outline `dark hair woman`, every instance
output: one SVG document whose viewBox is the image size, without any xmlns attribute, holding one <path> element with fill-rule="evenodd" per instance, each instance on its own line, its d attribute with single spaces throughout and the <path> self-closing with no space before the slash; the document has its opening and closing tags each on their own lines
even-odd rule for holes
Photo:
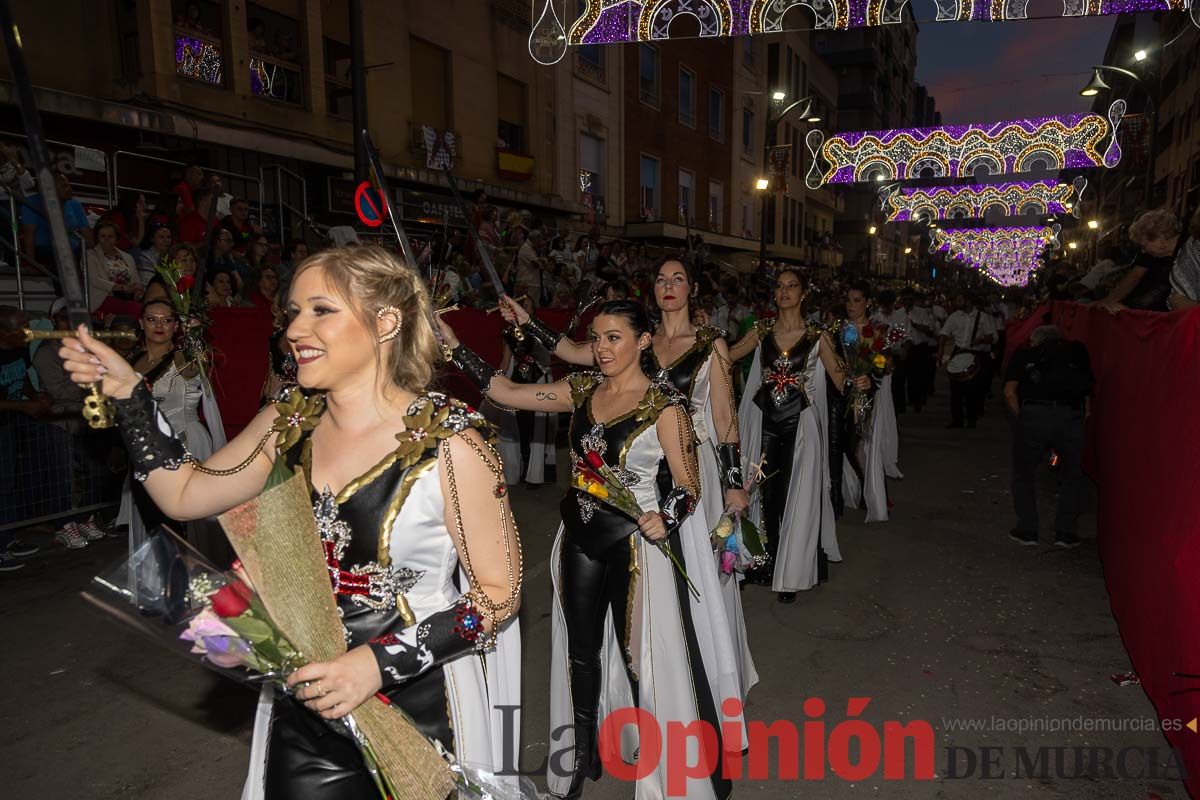
<svg viewBox="0 0 1200 800">
<path fill-rule="evenodd" d="M 717 527 L 724 512 L 743 513 L 750 503 L 745 490 L 730 359 L 723 331 L 693 323 L 691 305 L 698 288 L 687 265 L 675 257 L 665 257 L 658 262 L 652 291 L 659 320 L 646 353 L 646 373 L 683 396 L 701 445 L 698 456 L 704 502 L 698 515 L 705 519 L 703 546 L 710 547 L 708 533 Z M 749 648 L 737 580 L 720 581 L 716 560 L 697 572 L 701 596 L 725 596 L 725 602 L 698 603 L 694 611 L 708 614 L 709 630 L 705 649 L 706 667 L 720 697 L 740 695 L 743 699 L 758 679 Z M 571 342 L 505 299 L 503 303 L 505 316 L 519 323 L 527 335 L 570 364 L 592 366 L 594 355 L 591 344 Z"/>
<path fill-rule="evenodd" d="M 519 385 L 501 375 L 458 342 L 453 331 L 443 324 L 443 334 L 455 360 L 495 402 L 515 408 L 570 412 L 569 441 L 577 480 L 598 469 L 610 470 L 635 496 L 643 515 L 636 519 L 598 501 L 582 488 L 570 488 L 560 507 L 563 520 L 551 556 L 554 597 L 551 667 L 551 728 L 559 744 L 573 748 L 572 772 L 568 777 L 553 770 L 547 776 L 550 791 L 561 797 L 579 797 L 585 778 L 601 775 L 597 745 L 599 708 L 639 707 L 652 711 L 659 723 L 685 724 L 702 719 L 721 731 L 718 711 L 724 698 L 714 695 L 696 637 L 708 621 L 695 617 L 687 585 L 658 543 L 665 543 L 682 558 L 689 575 L 695 577 L 704 566 L 713 570 L 712 553 L 707 547 L 701 562 L 687 560 L 687 539 L 705 525 L 701 516 L 691 516 L 701 490 L 693 431 L 683 398 L 653 383 L 644 366 L 652 341 L 647 315 L 641 305 L 627 300 L 602 303 L 591 325 L 591 349 L 598 371 L 577 373 L 550 385 Z M 731 786 L 717 765 L 712 777 L 687 781 L 687 798 L 724 798 Z M 666 786 L 665 763 L 639 780 L 638 794 L 663 795 Z M 615 664 L 624 664 L 623 674 L 608 671 Z M 622 752 L 625 761 L 633 761 L 633 752 Z"/>
<path fill-rule="evenodd" d="M 826 578 L 828 560 L 840 561 L 833 511 L 826 485 L 828 478 L 828 456 L 825 443 L 826 417 L 826 373 L 840 390 L 846 380 L 831 339 L 819 329 L 806 323 L 802 311 L 806 290 L 802 277 L 793 270 L 782 270 L 776 277 L 774 294 L 776 317 L 760 320 L 730 351 L 735 362 L 753 351 L 754 359 L 739 410 L 739 427 L 743 440 L 743 464 L 755 464 L 772 477 L 761 485 L 761 504 L 751 503 L 751 520 L 766 531 L 768 561 L 754 576 L 756 582 L 771 585 L 781 603 L 794 603 L 797 591 L 807 590 Z"/>
</svg>

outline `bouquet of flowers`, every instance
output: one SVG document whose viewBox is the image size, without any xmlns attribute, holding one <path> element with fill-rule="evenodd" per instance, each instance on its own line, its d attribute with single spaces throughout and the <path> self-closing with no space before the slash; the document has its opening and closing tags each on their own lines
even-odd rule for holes
<svg viewBox="0 0 1200 800">
<path fill-rule="evenodd" d="M 597 451 L 587 451 L 582 459 L 576 460 L 573 466 L 573 487 L 617 510 L 635 520 L 639 519 L 644 513 L 633 493 L 619 478 Z M 653 543 L 668 557 L 676 569 L 686 582 L 690 590 L 697 598 L 701 595 L 666 539 Z"/>
<path fill-rule="evenodd" d="M 219 571 L 174 534 L 160 533 L 148 540 L 129 560 L 96 578 L 84 598 L 178 651 L 200 656 L 205 665 L 244 683 L 273 685 L 286 692 L 286 676 L 305 663 L 333 660 L 347 649 L 306 479 L 290 471 L 278 457 L 262 494 L 219 517 L 241 561 L 233 572 Z M 328 723 L 356 743 L 379 791 L 386 800 L 443 800 L 452 789 L 469 798 L 516 798 L 530 796 L 527 780 L 497 776 L 458 762 L 425 737 L 386 696 L 378 693 L 345 717 Z M 298 431 L 304 421 L 286 429 Z"/>
<path fill-rule="evenodd" d="M 710 535 L 714 549 L 719 555 L 719 572 L 723 581 L 728 579 L 735 571 L 742 572 L 764 563 L 766 557 L 765 540 L 758 528 L 740 512 L 732 512 L 725 510 Z M 752 496 L 767 477 L 761 470 L 765 457 L 756 464 L 751 465 L 750 474 L 742 488 Z"/>
<path fill-rule="evenodd" d="M 203 298 L 193 298 L 192 294 L 195 284 L 195 276 L 182 274 L 182 266 L 174 260 L 164 259 L 155 265 L 155 270 L 165 283 L 170 303 L 179 319 L 183 350 L 187 360 L 197 365 L 206 374 L 212 362 L 212 349 L 205 340 L 204 331 L 211 324 Z"/>
<path fill-rule="evenodd" d="M 888 353 L 889 349 L 903 340 L 904 332 L 901 328 L 869 323 L 863 326 L 861 333 L 855 324 L 847 322 L 843 325 L 841 336 L 848 375 L 852 378 L 866 376 L 872 378 L 872 389 L 863 391 L 853 386 L 850 391 L 850 408 L 855 418 L 860 433 L 866 428 L 873 408 L 874 393 L 878 383 L 892 369 L 892 359 Z"/>
</svg>

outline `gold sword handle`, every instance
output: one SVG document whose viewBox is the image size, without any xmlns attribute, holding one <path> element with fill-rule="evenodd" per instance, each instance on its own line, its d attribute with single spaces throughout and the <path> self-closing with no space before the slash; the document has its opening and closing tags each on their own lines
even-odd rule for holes
<svg viewBox="0 0 1200 800">
<path fill-rule="evenodd" d="M 34 330 L 28 327 L 23 330 L 26 343 L 43 340 L 60 340 L 76 336 L 75 331 L 49 330 Z M 102 340 L 126 340 L 137 341 L 137 334 L 127 331 L 95 331 L 91 334 L 96 338 Z"/>
<path fill-rule="evenodd" d="M 101 393 L 99 384 L 93 383 L 88 386 L 90 392 L 84 397 L 82 414 L 91 429 L 103 429 L 113 427 L 115 413 L 110 399 Z M 26 343 L 41 340 L 60 340 L 74 336 L 75 332 L 71 331 L 51 330 L 47 331 L 35 330 L 27 327 L 23 331 Z M 97 339 L 118 340 L 137 340 L 136 333 L 122 331 L 101 331 L 92 333 Z"/>
</svg>

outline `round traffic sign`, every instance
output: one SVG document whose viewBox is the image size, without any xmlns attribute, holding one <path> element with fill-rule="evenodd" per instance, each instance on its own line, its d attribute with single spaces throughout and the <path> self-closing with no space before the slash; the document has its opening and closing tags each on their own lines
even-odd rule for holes
<svg viewBox="0 0 1200 800">
<path fill-rule="evenodd" d="M 387 207 L 379 191 L 373 187 L 369 181 L 363 181 L 357 188 L 355 194 L 355 207 L 357 215 L 361 222 L 369 227 L 380 227 L 387 212 Z"/>
</svg>

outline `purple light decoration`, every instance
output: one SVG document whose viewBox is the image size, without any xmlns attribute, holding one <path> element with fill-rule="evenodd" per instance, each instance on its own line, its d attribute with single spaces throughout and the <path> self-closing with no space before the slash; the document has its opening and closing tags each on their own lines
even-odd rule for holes
<svg viewBox="0 0 1200 800">
<path fill-rule="evenodd" d="M 220 85 L 223 79 L 222 70 L 222 53 L 218 46 L 210 42 L 177 33 L 175 37 L 175 61 L 177 74 L 215 85 Z"/>
<path fill-rule="evenodd" d="M 571 37 L 571 43 L 577 45 L 622 43 L 641 39 L 641 17 L 649 6 L 653 12 L 662 5 L 651 0 L 625 0 L 602 9 L 590 29 Z M 938 3 L 938 21 L 982 20 L 995 21 L 1024 18 L 1025 10 L 1020 4 L 990 0 L 947 0 Z M 1101 0 L 1098 5 L 1092 0 L 1063 4 L 1073 6 L 1072 13 L 1064 6 L 1063 17 L 1112 15 L 1155 11 L 1186 10 L 1194 0 Z M 892 24 L 899 21 L 899 15 L 890 20 L 880 11 L 889 0 L 845 0 L 843 17 L 840 9 L 819 17 L 818 28 L 858 28 L 871 26 L 873 17 L 877 24 Z M 693 6 L 707 4 L 727 14 L 730 22 L 729 36 L 774 32 L 762 30 L 762 21 L 754 21 L 755 0 L 693 0 Z M 592 0 L 591 4 L 567 27 L 571 32 L 579 22 L 588 18 L 606 0 Z M 816 0 L 805 0 L 795 5 L 810 6 Z"/>
<path fill-rule="evenodd" d="M 905 188 L 887 196 L 883 203 L 884 210 L 890 210 L 889 221 L 910 221 L 916 209 L 934 208 L 937 220 L 945 220 L 951 209 L 965 208 L 969 213 L 968 219 L 982 217 L 986 209 L 998 204 L 1004 206 L 1008 215 L 1017 215 L 1026 204 L 1033 202 L 1043 207 L 1047 214 L 1068 214 L 1065 204 L 1070 201 L 1076 190 L 1073 185 L 1050 180 L 915 188 Z"/>
<path fill-rule="evenodd" d="M 1057 227 L 1031 226 L 1014 226 L 995 228 L 968 228 L 936 231 L 934 250 L 949 253 L 951 258 L 987 273 L 993 280 L 1002 285 L 1024 285 L 1040 266 L 1043 252 L 1047 246 L 1056 246 Z"/>
<path fill-rule="evenodd" d="M 1073 114 L 975 124 L 834 133 L 826 142 L 821 131 L 811 131 L 805 140 L 814 159 L 806 180 L 810 188 L 817 189 L 823 184 L 878 180 L 903 180 L 923 176 L 908 173 L 912 165 L 932 166 L 936 177 L 970 177 L 981 165 L 991 174 L 1008 174 L 1032 171 L 1039 161 L 1046 168 L 1114 167 L 1122 155 L 1115 143 L 1117 128 L 1126 108 L 1123 100 L 1117 100 L 1110 106 L 1107 119 L 1097 114 Z M 1098 148 L 1111 134 L 1110 147 L 1102 154 Z"/>
</svg>

